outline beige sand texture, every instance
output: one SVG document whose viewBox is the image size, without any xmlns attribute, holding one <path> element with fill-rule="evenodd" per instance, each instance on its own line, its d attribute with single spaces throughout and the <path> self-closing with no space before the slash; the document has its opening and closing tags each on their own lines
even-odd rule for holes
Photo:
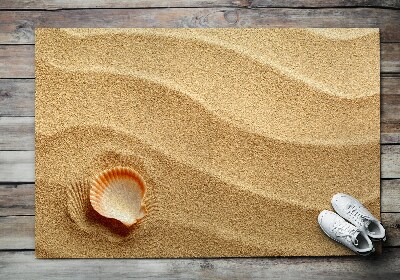
<svg viewBox="0 0 400 280">
<path fill-rule="evenodd" d="M 380 203 L 380 158 L 379 29 L 36 29 L 36 256 L 40 258 L 97 258 L 303 256 L 350 255 L 350 251 L 332 241 L 322 233 L 317 222 L 319 211 L 331 208 L 330 199 L 337 191 L 357 196 L 378 218 Z M 145 180 L 147 187 L 145 202 L 148 213 L 139 223 L 128 229 L 115 220 L 104 218 L 92 209 L 89 200 L 89 181 L 102 171 L 118 165 L 135 169 Z"/>
</svg>

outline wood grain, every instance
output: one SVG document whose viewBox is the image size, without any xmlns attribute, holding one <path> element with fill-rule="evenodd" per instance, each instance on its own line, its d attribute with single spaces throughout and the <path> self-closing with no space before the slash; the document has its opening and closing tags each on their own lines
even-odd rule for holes
<svg viewBox="0 0 400 280">
<path fill-rule="evenodd" d="M 400 146 L 398 145 L 383 145 L 385 146 L 381 146 L 381 178 L 400 178 Z"/>
<path fill-rule="evenodd" d="M 384 244 L 384 246 L 389 246 L 387 247 L 396 246 L 400 246 L 400 213 L 383 213 L 381 214 L 382 224 L 384 225 L 386 232 L 387 236 L 387 240 Z"/>
<path fill-rule="evenodd" d="M 337 0 L 333 1 L 319 0 L 303 0 L 285 1 L 263 0 L 252 0 L 250 7 L 285 7 L 289 8 L 294 7 L 313 7 L 317 8 L 330 7 L 371 7 L 394 8 L 400 8 L 400 1 L 396 0 L 392 1 L 392 0 L 381 1 L 377 0 Z"/>
<path fill-rule="evenodd" d="M 400 74 L 394 75 L 389 74 L 390 76 L 384 74 L 382 75 L 381 76 L 381 94 L 389 95 L 400 95 L 400 85 L 399 87 L 400 79 Z"/>
<path fill-rule="evenodd" d="M 34 150 L 34 117 L 0 117 L 0 150 Z"/>
<path fill-rule="evenodd" d="M 0 3 L 0 10 L 4 9 L 9 10 L 15 9 L 20 10 L 29 10 L 33 9 L 38 10 L 48 10 L 71 9 L 82 9 L 105 8 L 170 8 L 179 7 L 177 8 L 188 7 L 194 8 L 201 7 L 249 7 L 251 2 L 250 0 L 220 0 L 216 1 L 196 0 L 186 1 L 188 0 L 143 0 L 139 1 L 125 0 L 87 0 L 83 1 L 79 0 L 43 0 L 39 1 L 25 0 L 3 0 Z M 393 3 L 383 3 L 384 7 L 392 7 Z"/>
<path fill-rule="evenodd" d="M 396 248 L 385 248 L 382 255 L 364 258 L 356 257 L 325 257 L 315 258 L 307 257 L 285 258 L 232 258 L 210 259 L 141 259 L 111 259 L 107 260 L 95 259 L 88 259 L 83 261 L 79 259 L 60 260 L 42 259 L 35 259 L 34 252 L 0 252 L 0 266 L 3 279 L 129 279 L 183 279 L 187 280 L 198 279 L 319 279 L 393 279 L 400 274 L 400 250 Z"/>
<path fill-rule="evenodd" d="M 34 182 L 34 151 L 0 151 L 0 182 L 24 182 Z"/>
<path fill-rule="evenodd" d="M 34 184 L 25 184 L 17 185 L 0 185 L 0 216 L 25 215 L 35 215 L 34 202 Z"/>
<path fill-rule="evenodd" d="M 0 4 L 0 9 L 13 10 L 11 9 L 25 10 L 29 10 L 33 9 L 38 10 L 78 9 L 107 8 L 162 8 L 185 7 L 247 7 L 251 8 L 264 7 L 285 7 L 289 8 L 294 7 L 314 7 L 318 8 L 323 7 L 371 7 L 394 8 L 400 8 L 400 1 L 396 0 L 376 1 L 378 0 L 351 0 L 353 1 L 339 0 L 332 1 L 318 0 L 274 1 L 270 0 L 221 0 L 215 1 L 193 0 L 189 1 L 181 0 L 144 0 L 140 1 L 122 0 L 89 0 L 85 1 L 77 0 L 43 0 L 39 1 L 25 0 L 3 0 Z"/>
<path fill-rule="evenodd" d="M 393 180 L 382 180 L 381 183 L 381 212 L 400 212 L 400 181 L 399 179 L 395 179 Z"/>
<path fill-rule="evenodd" d="M 0 79 L 0 117 L 9 116 L 34 116 L 34 98 L 35 84 L 33 79 Z"/>
<path fill-rule="evenodd" d="M 9 216 L 5 217 L 0 217 L 0 250 L 21 249 L 34 249 L 35 245 L 34 238 L 35 240 L 34 227 L 34 216 Z"/>
<path fill-rule="evenodd" d="M 381 44 L 381 72 L 384 73 L 396 73 L 400 72 L 400 44 L 394 43 L 388 44 Z"/>
<path fill-rule="evenodd" d="M 400 143 L 400 76 L 392 77 L 388 77 L 384 75 L 381 75 L 381 144 L 391 144 Z"/>
<path fill-rule="evenodd" d="M 394 123 L 381 123 L 381 144 L 396 144 L 400 143 L 400 122 L 396 121 L 392 122 Z"/>
<path fill-rule="evenodd" d="M 18 46 L 8 45 L 0 45 L 0 78 L 34 78 L 34 45 L 22 45 Z"/>
<path fill-rule="evenodd" d="M 5 217 L 0 217 L 0 250 L 30 249 L 34 250 L 35 246 L 34 241 L 35 237 L 34 230 L 34 216 L 9 216 Z M 387 241 L 383 243 L 384 247 L 400 246 L 400 213 L 382 213 L 381 215 L 382 223 L 386 230 L 387 237 Z"/>
<path fill-rule="evenodd" d="M 361 8 L 352 9 L 344 8 L 304 9 L 292 8 L 264 8 L 260 9 L 213 7 L 215 8 L 175 8 L 153 9 L 86 9 L 51 11 L 0 11 L 0 43 L 5 44 L 34 44 L 34 28 L 39 27 L 110 27 L 236 27 L 331 27 L 346 27 L 350 28 L 361 27 L 367 27 L 380 28 L 382 42 L 400 42 L 400 13 L 395 9 Z"/>
</svg>

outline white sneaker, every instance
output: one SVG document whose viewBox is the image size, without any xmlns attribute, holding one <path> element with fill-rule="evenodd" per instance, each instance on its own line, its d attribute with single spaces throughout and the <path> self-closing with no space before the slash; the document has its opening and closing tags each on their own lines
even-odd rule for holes
<svg viewBox="0 0 400 280">
<path fill-rule="evenodd" d="M 335 213 L 327 210 L 323 210 L 318 217 L 318 221 L 320 226 L 324 233 L 334 240 L 340 243 L 358 254 L 366 256 L 374 252 L 375 250 L 371 241 L 365 233 L 359 230 L 353 225 L 344 220 L 344 219 Z"/>
<path fill-rule="evenodd" d="M 385 230 L 379 221 L 355 198 L 349 195 L 341 193 L 337 193 L 339 194 L 334 195 L 331 202 L 334 209 L 338 214 L 348 221 L 354 225 L 361 231 L 365 233 L 373 240 L 386 240 L 385 234 Z"/>
</svg>

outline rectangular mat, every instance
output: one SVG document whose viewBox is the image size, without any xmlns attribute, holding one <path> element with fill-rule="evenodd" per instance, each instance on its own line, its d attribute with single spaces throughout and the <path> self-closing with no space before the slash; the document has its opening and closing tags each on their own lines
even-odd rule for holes
<svg viewBox="0 0 400 280">
<path fill-rule="evenodd" d="M 318 226 L 317 217 L 322 209 L 331 209 L 330 198 L 339 191 L 358 197 L 378 218 L 380 203 L 380 160 L 379 29 L 36 29 L 36 99 L 35 103 L 36 165 L 36 257 L 43 258 L 120 258 L 296 256 L 348 255 L 352 253 L 326 237 Z"/>
</svg>

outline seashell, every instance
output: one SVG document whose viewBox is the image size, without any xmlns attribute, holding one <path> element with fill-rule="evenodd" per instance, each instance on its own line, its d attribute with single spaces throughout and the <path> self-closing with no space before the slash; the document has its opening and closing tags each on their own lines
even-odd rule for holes
<svg viewBox="0 0 400 280">
<path fill-rule="evenodd" d="M 103 172 L 96 177 L 91 184 L 90 193 L 90 202 L 93 208 L 101 215 L 108 218 L 112 218 L 118 220 L 128 227 L 136 223 L 145 216 L 146 210 L 143 199 L 145 194 L 146 188 L 145 182 L 140 175 L 132 169 L 124 167 L 116 167 Z"/>
</svg>

